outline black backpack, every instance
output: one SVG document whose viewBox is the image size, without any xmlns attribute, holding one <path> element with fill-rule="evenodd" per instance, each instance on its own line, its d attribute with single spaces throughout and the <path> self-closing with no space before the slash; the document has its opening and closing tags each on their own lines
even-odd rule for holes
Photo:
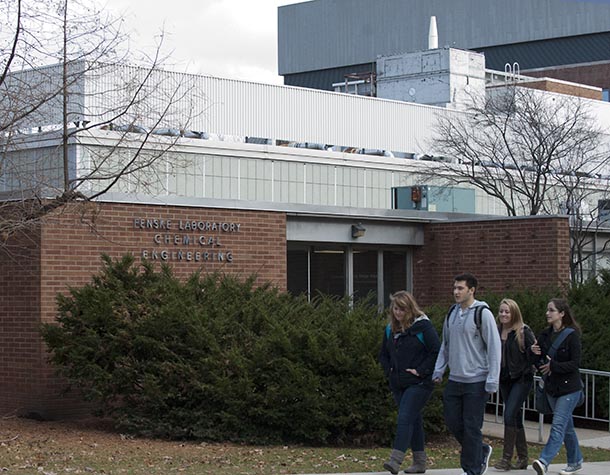
<svg viewBox="0 0 610 475">
<path fill-rule="evenodd" d="M 490 307 L 486 304 L 475 307 L 474 319 L 475 325 L 480 336 L 486 347 L 487 343 L 484 338 L 481 331 L 482 319 L 482 313 L 485 308 L 491 311 Z M 444 326 L 447 330 L 449 327 L 449 317 L 458 306 L 458 304 L 453 304 L 450 308 L 445 318 Z"/>
</svg>

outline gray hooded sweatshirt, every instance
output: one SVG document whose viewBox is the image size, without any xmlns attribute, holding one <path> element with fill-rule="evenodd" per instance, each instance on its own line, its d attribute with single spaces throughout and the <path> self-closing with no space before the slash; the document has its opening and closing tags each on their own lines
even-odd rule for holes
<svg viewBox="0 0 610 475">
<path fill-rule="evenodd" d="M 433 379 L 442 378 L 447 366 L 449 366 L 449 380 L 462 383 L 473 383 L 485 381 L 485 391 L 491 393 L 498 391 L 501 360 L 501 342 L 494 317 L 490 310 L 484 309 L 481 316 L 481 328 L 479 333 L 474 319 L 475 307 L 486 304 L 476 300 L 464 312 L 458 304 L 448 318 L 448 325 L 444 324 L 443 326 L 441 347 L 436 362 Z"/>
</svg>

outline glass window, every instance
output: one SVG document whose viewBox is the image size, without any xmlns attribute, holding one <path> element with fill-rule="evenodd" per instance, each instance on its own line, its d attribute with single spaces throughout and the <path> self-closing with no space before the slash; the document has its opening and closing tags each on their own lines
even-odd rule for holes
<svg viewBox="0 0 610 475">
<path fill-rule="evenodd" d="M 345 252 L 343 249 L 321 248 L 315 248 L 311 255 L 311 284 L 312 298 L 319 292 L 330 295 L 341 297 L 345 295 L 346 286 L 345 273 Z"/>
<path fill-rule="evenodd" d="M 247 159 L 243 158 L 241 160 L 240 199 L 245 200 L 272 201 L 272 182 L 271 178 L 273 175 L 273 162 L 266 160 Z"/>
<path fill-rule="evenodd" d="M 391 193 L 392 173 L 381 170 L 367 170 L 367 201 L 366 206 L 373 208 L 389 208 L 391 205 Z"/>
<path fill-rule="evenodd" d="M 205 168 L 206 172 L 205 183 L 206 197 L 225 199 L 238 199 L 238 181 L 239 159 L 227 157 L 207 157 L 205 163 Z"/>
<path fill-rule="evenodd" d="M 279 202 L 302 203 L 304 191 L 304 164 L 277 161 L 274 167 L 275 174 L 274 179 L 274 185 L 275 189 L 274 196 L 274 200 Z"/>
<path fill-rule="evenodd" d="M 341 206 L 360 207 L 365 207 L 364 196 L 364 182 L 365 170 L 345 167 L 337 167 L 337 205 Z"/>
<path fill-rule="evenodd" d="M 308 291 L 308 277 L 309 281 L 310 297 L 315 297 L 316 293 L 321 293 L 339 297 L 343 297 L 347 291 L 347 278 L 353 278 L 353 297 L 355 301 L 363 299 L 372 294 L 372 303 L 389 305 L 389 295 L 399 290 L 407 289 L 407 250 L 386 250 L 382 252 L 383 266 L 383 277 L 378 274 L 378 265 L 379 253 L 378 249 L 357 248 L 352 251 L 353 267 L 353 276 L 346 276 L 348 250 L 338 245 L 317 245 L 313 247 L 303 244 L 294 243 L 288 245 L 287 258 L 287 290 L 294 295 L 299 295 Z M 379 299 L 378 290 L 381 283 L 383 290 L 383 298 Z M 382 282 L 378 282 L 380 278 L 384 278 Z"/>
<path fill-rule="evenodd" d="M 308 249 L 288 249 L 287 254 L 287 289 L 291 294 L 296 296 L 304 293 L 308 293 Z"/>
<path fill-rule="evenodd" d="M 610 89 L 606 88 L 607 89 L 602 89 L 602 100 L 608 102 L 610 101 Z"/>
<path fill-rule="evenodd" d="M 306 190 L 307 202 L 313 204 L 330 205 L 334 205 L 334 175 L 335 173 L 334 166 L 315 164 L 308 164 L 307 169 L 307 188 Z"/>
<path fill-rule="evenodd" d="M 390 304 L 389 296 L 393 293 L 407 288 L 407 256 L 406 252 L 398 251 L 384 251 L 383 256 L 384 304 L 386 307 Z"/>
<path fill-rule="evenodd" d="M 360 300 L 365 298 L 371 294 L 374 296 L 371 302 L 376 304 L 377 300 L 377 282 L 378 278 L 377 265 L 377 250 L 372 250 L 368 251 L 362 250 L 354 250 L 353 255 L 353 277 L 354 301 Z"/>
</svg>

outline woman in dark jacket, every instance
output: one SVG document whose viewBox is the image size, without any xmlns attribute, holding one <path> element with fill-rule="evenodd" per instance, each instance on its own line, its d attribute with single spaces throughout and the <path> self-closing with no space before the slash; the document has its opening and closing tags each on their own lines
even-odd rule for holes
<svg viewBox="0 0 610 475">
<path fill-rule="evenodd" d="M 535 341 L 534 335 L 530 328 L 524 324 L 521 312 L 517 303 L 511 299 L 503 299 L 500 304 L 497 320 L 502 344 L 502 353 L 500 379 L 500 391 L 504 405 L 503 417 L 504 421 L 504 444 L 502 457 L 495 466 L 496 470 L 526 469 L 528 464 L 528 449 L 522 417 L 522 406 L 532 387 L 534 374 L 533 367 L 529 360 L 527 350 Z M 515 446 L 517 450 L 517 460 L 514 466 L 511 462 Z"/>
<path fill-rule="evenodd" d="M 549 438 L 538 459 L 533 462 L 532 466 L 538 475 L 546 475 L 548 466 L 560 450 L 562 443 L 565 443 L 567 454 L 567 467 L 559 472 L 563 475 L 567 475 L 579 472 L 582 468 L 583 459 L 573 421 L 573 412 L 583 397 L 581 377 L 579 371 L 581 356 L 581 347 L 580 330 L 566 301 L 562 299 L 552 299 L 547 305 L 546 320 L 550 325 L 538 335 L 537 340 L 531 347 L 532 358 L 543 377 L 545 393 L 553 410 L 553 419 Z M 563 332 L 567 332 L 566 336 L 553 354 L 549 355 L 552 345 Z"/>
<path fill-rule="evenodd" d="M 428 318 L 420 309 L 412 295 L 404 290 L 391 295 L 390 320 L 385 332 L 379 358 L 398 408 L 397 431 L 389 461 L 384 463 L 384 468 L 394 474 L 398 473 L 407 449 L 411 448 L 413 456 L 413 464 L 405 470 L 405 473 L 425 473 L 427 459 L 424 448 L 424 437 L 422 411 L 433 390 L 433 385 L 431 377 L 439 350 L 440 342 L 437 332 Z"/>
</svg>

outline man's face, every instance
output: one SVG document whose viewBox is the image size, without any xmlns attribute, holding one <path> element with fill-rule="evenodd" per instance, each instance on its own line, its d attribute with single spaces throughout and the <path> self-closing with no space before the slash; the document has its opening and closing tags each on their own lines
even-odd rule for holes
<svg viewBox="0 0 610 475">
<path fill-rule="evenodd" d="M 472 300 L 474 300 L 474 296 L 475 288 L 468 288 L 466 281 L 455 281 L 454 284 L 453 294 L 456 303 L 460 304 L 471 303 Z"/>
</svg>

